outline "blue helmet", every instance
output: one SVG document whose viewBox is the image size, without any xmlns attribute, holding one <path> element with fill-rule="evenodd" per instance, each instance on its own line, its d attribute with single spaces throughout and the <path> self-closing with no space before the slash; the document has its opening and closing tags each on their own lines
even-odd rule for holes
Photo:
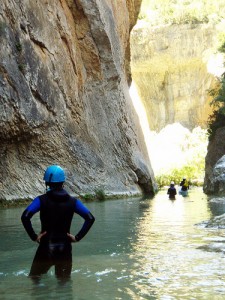
<svg viewBox="0 0 225 300">
<path fill-rule="evenodd" d="M 57 165 L 51 165 L 46 169 L 43 180 L 48 183 L 53 183 L 64 182 L 66 178 L 64 170 L 59 166 Z"/>
</svg>

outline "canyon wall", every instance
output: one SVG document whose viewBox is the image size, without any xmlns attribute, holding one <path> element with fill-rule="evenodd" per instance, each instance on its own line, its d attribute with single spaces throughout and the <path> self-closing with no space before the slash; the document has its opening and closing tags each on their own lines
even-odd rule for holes
<svg viewBox="0 0 225 300">
<path fill-rule="evenodd" d="M 205 24 L 193 24 L 173 25 L 153 27 L 139 21 L 132 31 L 131 42 L 132 55 L 131 60 L 133 79 L 137 88 L 140 97 L 146 110 L 150 129 L 155 131 L 159 131 L 167 125 L 178 122 L 190 130 L 198 126 L 206 128 L 207 119 L 212 109 L 210 105 L 211 100 L 207 91 L 215 85 L 215 74 L 211 74 L 217 66 L 217 56 L 213 55 L 218 46 L 218 38 L 217 29 L 211 25 Z"/>
<path fill-rule="evenodd" d="M 225 195 L 225 127 L 223 127 L 218 129 L 212 139 L 209 143 L 206 156 L 205 163 L 205 173 L 204 184 L 203 188 L 205 193 L 212 194 Z"/>
<path fill-rule="evenodd" d="M 119 194 L 154 193 L 156 188 L 154 178 L 138 120 L 128 93 L 128 83 L 131 79 L 129 64 L 130 60 L 129 33 L 136 21 L 141 1 L 125 0 L 115 1 L 111 0 L 50 0 L 28 1 L 2 0 L 0 8 L 0 113 L 0 173 L 0 200 L 32 198 L 38 193 L 44 193 L 43 175 L 45 168 L 52 164 L 58 164 L 65 168 L 67 175 L 66 189 L 75 194 L 92 193 L 99 188 L 110 194 Z"/>
</svg>

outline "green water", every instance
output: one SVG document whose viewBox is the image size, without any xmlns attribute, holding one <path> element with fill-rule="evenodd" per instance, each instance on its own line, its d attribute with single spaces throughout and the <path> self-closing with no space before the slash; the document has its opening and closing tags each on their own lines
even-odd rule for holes
<svg viewBox="0 0 225 300">
<path fill-rule="evenodd" d="M 201 189 L 193 189 L 186 199 L 179 195 L 175 201 L 168 200 L 165 191 L 161 191 L 152 199 L 134 199 L 112 200 L 87 204 L 96 219 L 94 226 L 86 237 L 79 243 L 73 245 L 73 272 L 70 281 L 64 285 L 60 285 L 55 278 L 53 269 L 44 277 L 38 285 L 33 284 L 27 276 L 36 248 L 36 244 L 30 240 L 25 233 L 20 221 L 20 217 L 24 208 L 0 209 L 0 299 L 83 299 L 103 300 L 120 299 L 158 299 L 162 300 L 183 299 L 225 299 L 225 257 L 224 252 L 205 251 L 200 247 L 212 243 L 223 243 L 225 239 L 225 234 L 223 230 L 207 229 L 194 224 L 207 220 L 213 215 L 225 212 L 225 207 L 221 205 L 210 206 L 207 200 L 207 196 L 203 194 Z M 72 232 L 77 233 L 81 221 L 78 216 L 72 226 Z M 38 216 L 34 216 L 33 221 L 34 226 L 38 231 L 40 227 Z"/>
</svg>

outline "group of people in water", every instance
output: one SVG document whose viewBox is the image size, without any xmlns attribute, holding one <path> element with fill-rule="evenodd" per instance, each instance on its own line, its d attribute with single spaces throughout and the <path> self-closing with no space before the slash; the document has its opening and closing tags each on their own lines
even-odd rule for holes
<svg viewBox="0 0 225 300">
<path fill-rule="evenodd" d="M 32 241 L 37 242 L 38 246 L 31 268 L 29 275 L 33 280 L 39 282 L 41 275 L 46 274 L 51 266 L 55 266 L 55 274 L 58 279 L 63 281 L 70 278 L 72 267 L 72 248 L 71 244 L 75 242 L 79 242 L 88 232 L 94 223 L 95 219 L 89 209 L 78 199 L 70 195 L 64 188 L 64 183 L 66 180 L 66 176 L 64 171 L 59 165 L 51 165 L 46 170 L 43 177 L 46 187 L 46 192 L 43 194 L 36 197 L 33 201 L 24 211 L 21 218 L 23 225 L 28 235 Z M 76 214 L 83 218 L 83 224 L 75 236 L 73 235 L 70 230 L 71 225 L 74 214 Z M 38 211 L 40 214 L 41 228 L 41 233 L 36 233 L 32 225 L 31 219 Z M 184 177 L 180 184 L 180 188 L 179 193 L 185 196 L 189 188 L 188 181 Z M 174 200 L 177 193 L 174 182 L 171 182 L 170 186 L 167 192 L 169 199 Z"/>
<path fill-rule="evenodd" d="M 189 187 L 189 184 L 186 178 L 182 178 L 184 179 L 180 182 L 180 187 L 181 187 L 179 191 L 179 195 L 180 194 L 184 196 L 187 196 Z M 175 196 L 177 195 L 177 191 L 175 187 L 175 183 L 172 181 L 169 188 L 168 189 L 167 194 L 169 195 L 169 199 L 174 200 L 175 200 Z"/>
</svg>

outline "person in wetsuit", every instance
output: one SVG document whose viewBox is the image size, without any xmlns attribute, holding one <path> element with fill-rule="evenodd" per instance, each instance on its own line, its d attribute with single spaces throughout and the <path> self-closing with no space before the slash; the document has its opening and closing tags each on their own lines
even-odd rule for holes
<svg viewBox="0 0 225 300">
<path fill-rule="evenodd" d="M 26 208 L 21 217 L 23 225 L 31 240 L 38 242 L 39 245 L 34 258 L 29 275 L 30 277 L 35 278 L 40 277 L 40 275 L 47 273 L 51 266 L 55 266 L 55 274 L 57 278 L 69 278 L 72 270 L 72 248 L 71 243 L 80 241 L 87 233 L 93 224 L 95 219 L 87 207 L 84 206 L 80 200 L 69 195 L 63 187 L 63 183 L 65 182 L 65 172 L 60 166 L 52 165 L 46 169 L 44 176 L 44 180 L 46 184 L 46 193 L 35 198 L 31 204 Z M 80 215 L 84 220 L 83 226 L 75 236 L 70 233 L 70 228 L 74 213 Z M 41 228 L 41 232 L 37 235 L 32 226 L 31 219 L 35 213 L 40 212 Z"/>
<path fill-rule="evenodd" d="M 187 191 L 189 189 L 189 185 L 187 180 L 185 179 L 187 178 L 182 178 L 184 179 L 180 182 L 181 190 L 183 191 Z"/>
<path fill-rule="evenodd" d="M 174 182 L 171 182 L 170 186 L 167 192 L 168 196 L 169 194 L 169 199 L 175 200 L 175 197 L 177 193 L 176 189 L 174 185 Z"/>
</svg>

